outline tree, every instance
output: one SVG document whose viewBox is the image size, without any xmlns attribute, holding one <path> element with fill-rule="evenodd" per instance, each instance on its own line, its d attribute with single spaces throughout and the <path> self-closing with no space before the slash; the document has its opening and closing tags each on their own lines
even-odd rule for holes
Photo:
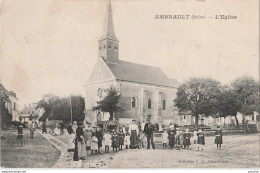
<svg viewBox="0 0 260 173">
<path fill-rule="evenodd" d="M 219 117 L 225 117 L 231 115 L 229 116 L 234 116 L 236 120 L 236 125 L 238 128 L 239 124 L 237 117 L 237 113 L 239 109 L 239 102 L 235 93 L 235 92 L 232 91 L 229 86 L 224 86 L 226 87 L 222 87 L 222 89 L 220 93 L 218 105 L 218 113 Z"/>
<path fill-rule="evenodd" d="M 195 117 L 195 125 L 198 126 L 198 121 L 199 115 L 210 116 L 208 115 L 213 115 L 217 113 L 217 106 L 219 97 L 220 88 L 220 84 L 219 82 L 209 78 L 191 78 L 191 79 L 180 86 L 177 91 L 177 96 L 175 100 L 174 101 L 175 105 L 179 110 L 179 112 L 187 112 L 191 113 L 191 115 Z"/>
<path fill-rule="evenodd" d="M 113 116 L 115 112 L 117 112 L 121 110 L 121 109 L 120 105 L 119 107 L 120 95 L 116 89 L 112 86 L 110 86 L 110 87 L 107 91 L 106 90 L 107 94 L 101 101 L 97 101 L 97 106 L 95 106 L 93 107 L 93 111 L 97 111 L 108 112 L 110 116 L 109 119 L 110 120 L 112 121 L 114 116 Z"/>
<path fill-rule="evenodd" d="M 242 113 L 243 121 L 244 129 L 246 124 L 245 120 L 245 116 L 248 115 L 252 115 L 255 110 L 256 112 L 258 108 L 259 110 L 259 104 L 258 106 L 259 100 L 259 82 L 257 82 L 251 77 L 246 76 L 238 78 L 231 83 L 231 88 L 233 93 L 234 92 L 236 96 L 236 102 L 238 102 L 239 106 L 237 110 L 237 112 L 238 112 Z"/>
<path fill-rule="evenodd" d="M 53 95 L 48 95 L 48 97 L 45 95 L 42 100 L 39 101 L 37 105 L 36 109 L 40 108 L 44 108 L 45 112 L 39 120 L 44 122 L 47 118 L 51 120 L 61 120 L 65 122 L 66 123 L 70 121 L 71 121 L 71 108 L 72 110 L 72 121 L 83 121 L 85 117 L 85 112 L 84 114 L 85 108 L 85 101 L 83 97 L 81 96 L 77 96 L 65 97 L 61 98 Z M 70 98 L 71 100 L 71 105 L 70 102 Z"/>
</svg>

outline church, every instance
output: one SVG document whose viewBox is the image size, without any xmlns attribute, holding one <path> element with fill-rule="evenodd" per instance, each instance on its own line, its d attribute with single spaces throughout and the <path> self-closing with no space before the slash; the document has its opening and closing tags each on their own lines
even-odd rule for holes
<svg viewBox="0 0 260 173">
<path fill-rule="evenodd" d="M 180 122 L 180 117 L 177 110 L 173 108 L 173 100 L 175 99 L 178 85 L 178 82 L 174 79 L 168 78 L 163 71 L 159 68 L 120 60 L 119 55 L 120 48 L 119 45 L 119 41 L 115 34 L 112 14 L 111 3 L 108 2 L 103 33 L 101 37 L 98 41 L 98 58 L 85 87 L 86 91 L 85 103 L 86 105 L 86 120 L 95 123 L 108 120 L 108 113 L 93 111 L 92 108 L 103 97 L 106 90 L 111 86 L 115 87 L 119 92 L 121 96 L 120 99 L 120 106 L 123 110 L 113 115 L 118 118 L 119 122 L 123 124 L 129 124 L 133 118 L 134 119 L 139 122 L 145 122 L 148 118 L 154 123 L 158 123 L 167 124 L 171 123 L 186 124 L 190 124 L 191 118 L 182 117 Z"/>
</svg>

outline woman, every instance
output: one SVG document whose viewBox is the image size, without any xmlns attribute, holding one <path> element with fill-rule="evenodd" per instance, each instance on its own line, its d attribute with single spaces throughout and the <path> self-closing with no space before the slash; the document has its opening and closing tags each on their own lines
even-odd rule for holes
<svg viewBox="0 0 260 173">
<path fill-rule="evenodd" d="M 139 147 L 138 146 L 137 139 L 138 134 L 139 136 L 139 130 L 137 124 L 136 126 L 136 121 L 134 120 L 132 120 L 132 123 L 133 124 L 129 125 L 130 141 L 130 149 L 135 148 Z"/>
<path fill-rule="evenodd" d="M 223 137 L 222 139 L 223 134 L 221 128 L 220 130 L 220 126 L 217 126 L 217 129 L 215 133 L 215 144 L 217 144 L 217 150 L 220 149 L 221 149 L 221 144 L 223 144 Z"/>
<path fill-rule="evenodd" d="M 85 139 L 83 135 L 84 135 L 83 132 L 83 124 L 81 121 L 78 123 L 78 127 L 76 131 L 75 146 L 73 159 L 74 161 L 78 161 L 80 159 L 85 160 L 87 156 L 85 143 Z"/>
<path fill-rule="evenodd" d="M 68 146 L 68 152 L 73 152 L 75 147 L 74 140 L 75 136 L 75 132 L 77 130 L 74 131 L 72 127 L 72 123 L 69 123 L 68 128 L 67 126 L 68 135 L 69 133 Z"/>
<path fill-rule="evenodd" d="M 42 134 L 45 134 L 43 133 L 47 134 L 47 125 L 45 121 L 44 121 L 42 125 Z"/>
</svg>

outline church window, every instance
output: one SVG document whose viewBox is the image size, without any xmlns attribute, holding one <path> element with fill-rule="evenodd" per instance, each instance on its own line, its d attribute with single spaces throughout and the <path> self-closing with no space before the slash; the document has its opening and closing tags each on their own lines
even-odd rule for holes
<svg viewBox="0 0 260 173">
<path fill-rule="evenodd" d="M 136 106 L 136 99 L 137 98 L 133 97 L 132 98 L 131 104 L 132 108 L 135 108 Z"/>
<path fill-rule="evenodd" d="M 104 44 L 103 48 L 105 49 L 106 47 Z"/>
<path fill-rule="evenodd" d="M 163 100 L 162 107 L 163 110 L 167 109 L 166 108 L 166 102 L 167 101 Z"/>
<path fill-rule="evenodd" d="M 151 109 L 151 99 L 149 97 L 148 102 L 148 109 Z"/>
<path fill-rule="evenodd" d="M 254 114 L 252 117 L 252 121 L 254 121 Z"/>
<path fill-rule="evenodd" d="M 102 48 L 100 45 L 99 49 L 101 50 Z"/>
<path fill-rule="evenodd" d="M 102 97 L 102 89 L 100 87 L 97 92 L 97 96 L 100 97 Z"/>
<path fill-rule="evenodd" d="M 115 46 L 115 50 L 118 50 L 117 46 Z"/>
<path fill-rule="evenodd" d="M 186 115 L 185 116 L 184 114 L 183 119 L 186 119 Z"/>
</svg>

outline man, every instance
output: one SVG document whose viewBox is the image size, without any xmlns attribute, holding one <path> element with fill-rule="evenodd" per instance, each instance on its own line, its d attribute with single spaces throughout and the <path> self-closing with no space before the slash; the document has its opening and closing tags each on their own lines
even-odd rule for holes
<svg viewBox="0 0 260 173">
<path fill-rule="evenodd" d="M 147 137 L 147 149 L 150 149 L 150 143 L 152 144 L 152 148 L 155 149 L 155 147 L 153 139 L 154 126 L 150 121 L 149 119 L 148 122 L 145 124 L 144 131 Z"/>
<path fill-rule="evenodd" d="M 137 148 L 138 144 L 137 142 L 137 138 L 139 134 L 139 129 L 137 125 L 136 126 L 136 121 L 134 120 L 132 120 L 132 124 L 129 125 L 130 141 L 130 149 Z"/>
</svg>

